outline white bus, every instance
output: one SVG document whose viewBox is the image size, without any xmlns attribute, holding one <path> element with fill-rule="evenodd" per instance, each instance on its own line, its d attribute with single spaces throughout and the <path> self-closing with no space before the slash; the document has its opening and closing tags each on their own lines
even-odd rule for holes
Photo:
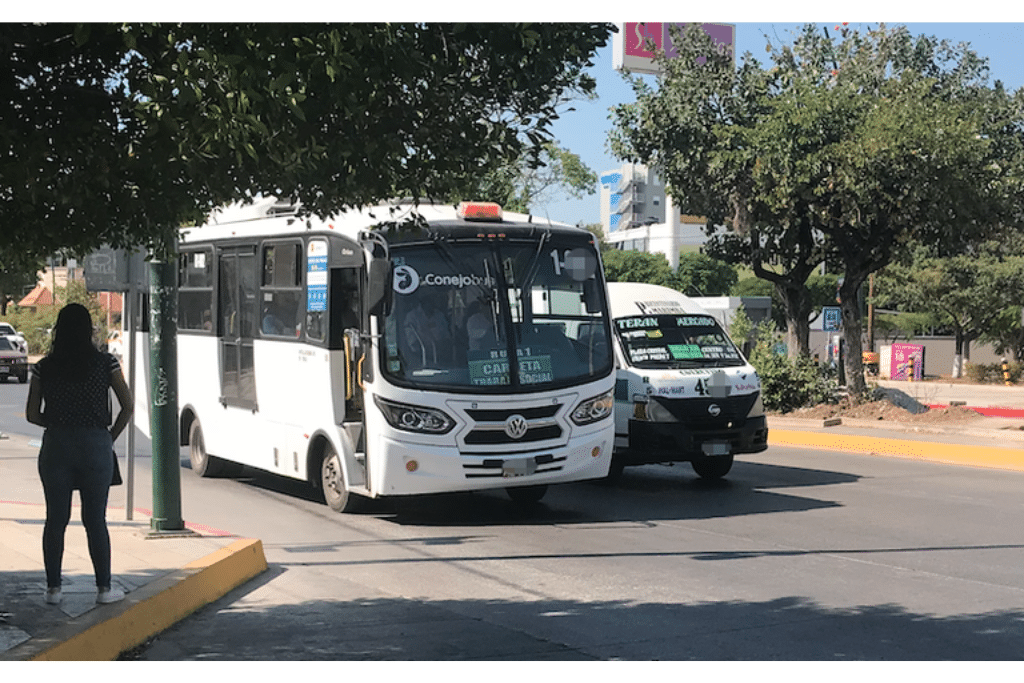
<svg viewBox="0 0 1024 683">
<path fill-rule="evenodd" d="M 178 392 L 181 444 L 189 448 L 192 469 L 201 476 L 224 475 L 241 464 L 319 486 L 332 510 L 349 511 L 364 498 L 503 488 L 514 501 L 539 501 L 548 484 L 606 477 L 614 440 L 614 371 L 606 293 L 599 253 L 592 234 L 573 226 L 535 222 L 528 216 L 503 213 L 496 204 L 393 206 L 343 214 L 324 220 L 297 217 L 292 206 L 267 199 L 215 213 L 207 225 L 182 231 L 179 242 L 178 333 Z"/>
</svg>

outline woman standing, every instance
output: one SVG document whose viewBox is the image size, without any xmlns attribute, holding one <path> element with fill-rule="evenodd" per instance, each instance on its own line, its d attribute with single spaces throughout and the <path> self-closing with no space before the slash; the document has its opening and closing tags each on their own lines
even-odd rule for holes
<svg viewBox="0 0 1024 683">
<path fill-rule="evenodd" d="M 47 580 L 46 603 L 57 604 L 61 599 L 61 571 L 66 528 L 70 520 L 73 489 L 80 491 L 82 521 L 85 528 L 98 591 L 97 603 L 110 603 L 123 599 L 124 592 L 111 586 L 111 551 L 106 519 L 106 508 L 113 471 L 112 441 L 126 428 L 132 409 L 133 401 L 117 360 L 112 354 L 99 351 L 93 343 L 93 324 L 88 310 L 80 304 L 70 303 L 59 312 L 51 352 L 32 368 L 26 411 L 27 421 L 45 428 L 38 460 L 38 467 L 46 502 L 46 519 L 43 534 L 43 554 Z M 118 398 L 120 410 L 111 427 L 110 388 Z"/>
</svg>

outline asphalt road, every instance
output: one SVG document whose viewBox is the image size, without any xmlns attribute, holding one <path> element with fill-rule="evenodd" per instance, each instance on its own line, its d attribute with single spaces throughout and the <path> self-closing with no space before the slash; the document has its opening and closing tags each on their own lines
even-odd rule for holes
<svg viewBox="0 0 1024 683">
<path fill-rule="evenodd" d="M 145 660 L 777 660 L 794 661 L 907 660 L 1020 660 L 1024 649 L 1024 500 L 1024 474 L 858 455 L 773 447 L 765 453 L 740 458 L 725 482 L 709 483 L 697 479 L 688 466 L 630 468 L 617 485 L 582 483 L 553 487 L 538 506 L 522 509 L 500 492 L 373 502 L 365 513 L 336 515 L 297 483 L 251 473 L 236 480 L 208 480 L 181 472 L 184 519 L 262 541 L 271 570 L 168 630 L 131 656 Z M 149 504 L 147 458 L 140 457 L 137 505 Z M 0 425 L 15 421 L 4 393 Z M 25 463 L 14 476 L 32 479 L 31 463 Z"/>
</svg>

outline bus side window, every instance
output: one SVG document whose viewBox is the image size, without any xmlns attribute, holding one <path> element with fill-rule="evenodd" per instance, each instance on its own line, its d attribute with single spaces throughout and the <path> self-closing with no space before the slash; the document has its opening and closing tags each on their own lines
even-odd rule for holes
<svg viewBox="0 0 1024 683">
<path fill-rule="evenodd" d="M 262 299 L 260 303 L 260 330 L 263 335 L 280 336 L 295 339 L 301 335 L 302 325 L 301 310 L 304 306 L 302 283 L 302 246 L 300 242 L 264 243 L 262 270 Z"/>
</svg>

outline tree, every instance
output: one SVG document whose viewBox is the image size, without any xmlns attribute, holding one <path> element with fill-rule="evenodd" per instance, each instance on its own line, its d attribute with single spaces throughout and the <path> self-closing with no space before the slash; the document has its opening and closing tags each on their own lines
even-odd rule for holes
<svg viewBox="0 0 1024 683">
<path fill-rule="evenodd" d="M 199 222 L 221 205 L 262 195 L 297 201 L 300 214 L 323 216 L 397 197 L 443 199 L 463 178 L 483 174 L 527 152 L 538 158 L 565 92 L 593 92 L 595 82 L 583 71 L 614 28 L 611 24 L 366 24 L 84 24 L 0 25 L 0 45 L 9 67 L 0 73 L 0 143 L 7 152 L 0 160 L 0 252 L 14 248 L 35 258 L 62 248 L 79 255 L 105 244 L 115 247 L 145 246 L 156 259 L 151 267 L 151 382 L 162 377 L 173 395 L 152 414 L 154 489 L 178 478 L 174 349 L 174 233 L 182 226 Z M 165 530 L 184 528 L 172 489 L 168 509 L 154 510 L 153 521 Z"/>
<path fill-rule="evenodd" d="M 1016 314 L 1018 323 L 1021 308 L 1024 304 L 1024 256 L 1007 254 L 1004 243 L 987 241 L 973 247 L 966 253 L 945 257 L 929 256 L 926 250 L 919 250 L 917 256 L 908 264 L 890 264 L 875 281 L 883 299 L 899 305 L 901 309 L 932 315 L 940 324 L 950 326 L 954 332 L 955 352 L 952 377 L 961 377 L 964 363 L 969 357 L 969 344 Z"/>
<path fill-rule="evenodd" d="M 592 93 L 595 84 L 583 71 L 614 28 L 607 24 L 365 24 L 354 24 L 0 25 L 0 46 L 9 64 L 0 77 L 0 140 L 9 153 L 0 160 L 0 245 L 40 256 L 62 246 L 81 253 L 102 245 L 163 247 L 169 231 L 204 218 L 215 206 L 257 195 L 275 195 L 300 201 L 304 212 L 321 216 L 395 197 L 443 198 L 459 178 L 482 174 L 528 151 L 538 157 L 565 92 Z"/>
<path fill-rule="evenodd" d="M 13 299 L 15 303 L 21 296 L 25 288 L 34 286 L 38 279 L 38 272 L 44 268 L 44 261 L 40 259 L 33 259 L 12 249 L 10 250 L 0 251 L 0 316 L 7 315 L 9 300 Z"/>
<path fill-rule="evenodd" d="M 663 167 L 679 204 L 688 210 L 706 208 L 708 217 L 731 226 L 756 254 L 784 255 L 787 248 L 800 255 L 785 286 L 805 293 L 800 279 L 825 257 L 841 266 L 844 278 L 840 290 L 848 382 L 855 396 L 865 391 L 861 362 L 861 287 L 870 274 L 891 262 L 902 246 L 915 239 L 930 244 L 962 245 L 995 226 L 1021 221 L 1024 96 L 988 86 L 986 63 L 965 45 L 954 46 L 930 37 L 913 38 L 904 27 L 859 32 L 842 29 L 838 40 L 809 24 L 791 46 L 769 47 L 775 65 L 766 71 L 747 54 L 738 71 L 714 53 L 702 31 L 688 31 L 659 93 L 641 92 L 634 110 L 619 114 L 619 135 L 629 143 L 622 147 Z M 787 318 L 803 325 L 804 302 L 787 290 Z M 665 120 L 672 101 L 693 105 L 696 109 Z M 643 133 L 631 136 L 622 124 L 635 122 Z M 676 127 L 669 139 L 655 129 Z M 708 55 L 705 66 L 696 66 L 697 56 Z"/>
<path fill-rule="evenodd" d="M 539 161 L 541 165 L 535 165 L 529 153 L 502 165 L 481 176 L 475 174 L 448 196 L 453 201 L 469 198 L 478 198 L 499 203 L 506 210 L 522 213 L 534 213 L 533 207 L 547 203 L 555 194 L 563 194 L 578 198 L 594 193 L 598 179 L 597 174 L 584 164 L 578 155 L 551 142 L 543 145 Z"/>
<path fill-rule="evenodd" d="M 785 327 L 788 321 L 785 307 L 776 287 L 767 279 L 755 277 L 748 277 L 738 281 L 729 291 L 729 296 L 770 296 L 772 300 L 772 319 L 778 327 Z M 811 308 L 811 313 L 808 322 L 811 323 L 819 317 L 824 306 L 834 306 L 837 287 L 837 276 L 829 274 L 824 275 L 816 274 L 807 278 L 805 285 L 808 291 Z"/>
<path fill-rule="evenodd" d="M 690 296 L 726 296 L 738 280 L 738 276 L 734 268 L 727 263 L 702 253 L 684 252 L 680 254 L 676 273 L 682 292 Z"/>
<path fill-rule="evenodd" d="M 607 282 L 637 282 L 661 285 L 680 291 L 680 284 L 667 259 L 664 254 L 612 249 L 607 249 L 602 254 L 605 275 Z"/>
<path fill-rule="evenodd" d="M 796 142 L 778 139 L 778 134 L 768 125 L 773 101 L 783 90 L 778 73 L 764 70 L 748 54 L 739 69 L 734 68 L 731 59 L 713 49 L 709 37 L 695 24 L 676 40 L 680 58 L 660 61 L 665 71 L 656 90 L 639 78 L 630 79 L 636 95 L 636 103 L 614 107 L 615 128 L 610 135 L 611 147 L 620 157 L 656 166 L 665 177 L 675 204 L 685 213 L 708 216 L 707 253 L 726 262 L 748 264 L 757 276 L 773 283 L 786 318 L 788 348 L 793 356 L 809 353 L 809 321 L 812 309 L 805 281 L 828 254 L 823 235 L 815 230 L 799 208 L 807 206 L 801 197 L 793 197 L 793 206 L 780 209 L 758 200 L 761 189 L 755 186 L 760 164 L 760 147 Z M 730 230 L 722 234 L 719 225 L 727 226 Z M 802 146 L 791 151 L 799 155 Z"/>
</svg>

